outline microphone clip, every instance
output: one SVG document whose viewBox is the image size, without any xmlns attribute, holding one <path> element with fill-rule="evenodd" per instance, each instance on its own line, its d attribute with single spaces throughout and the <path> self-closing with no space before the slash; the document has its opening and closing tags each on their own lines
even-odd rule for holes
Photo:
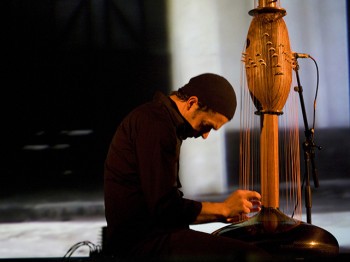
<svg viewBox="0 0 350 262">
<path fill-rule="evenodd" d="M 296 58 L 294 59 L 303 58 L 310 58 L 310 55 L 305 53 L 295 53 L 297 52 L 293 53 L 293 56 Z"/>
</svg>

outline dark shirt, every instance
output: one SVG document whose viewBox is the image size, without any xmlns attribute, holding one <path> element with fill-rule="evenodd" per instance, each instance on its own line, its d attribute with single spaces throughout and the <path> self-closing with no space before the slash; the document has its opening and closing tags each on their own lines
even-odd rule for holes
<svg viewBox="0 0 350 262">
<path fill-rule="evenodd" d="M 179 112 L 175 103 L 169 97 L 157 92 L 153 101 L 140 106 L 131 112 L 120 124 L 112 140 L 105 164 L 105 211 L 107 223 L 107 238 L 112 248 L 127 249 L 141 242 L 154 236 L 165 235 L 173 230 L 181 228 L 188 228 L 200 212 L 202 203 L 184 198 L 182 193 L 179 189 L 181 185 L 178 177 L 180 148 L 183 140 L 187 138 L 187 133 L 191 133 L 192 128 Z"/>
</svg>

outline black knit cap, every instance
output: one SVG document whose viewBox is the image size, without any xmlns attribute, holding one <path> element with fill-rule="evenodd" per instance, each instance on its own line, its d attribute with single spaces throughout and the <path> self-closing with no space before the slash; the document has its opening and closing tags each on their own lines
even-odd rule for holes
<svg viewBox="0 0 350 262">
<path fill-rule="evenodd" d="M 189 83 L 188 83 L 177 91 L 185 94 L 189 96 L 194 96 L 198 97 L 199 102 L 216 112 L 217 112 L 225 116 L 230 120 L 233 118 L 236 108 L 237 104 L 236 95 L 234 90 L 232 86 L 224 77 L 211 73 L 205 73 L 194 77 L 190 79 Z"/>
</svg>

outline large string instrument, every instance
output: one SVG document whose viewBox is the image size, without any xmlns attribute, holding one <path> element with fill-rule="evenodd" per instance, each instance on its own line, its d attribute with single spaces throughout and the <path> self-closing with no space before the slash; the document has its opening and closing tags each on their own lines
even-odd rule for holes
<svg viewBox="0 0 350 262">
<path fill-rule="evenodd" d="M 240 168 L 241 186 L 250 189 L 260 190 L 262 197 L 262 210 L 247 221 L 226 226 L 212 233 L 250 242 L 277 255 L 301 258 L 318 255 L 336 255 L 339 250 L 338 242 L 330 233 L 323 229 L 295 218 L 294 215 L 298 213 L 301 218 L 301 205 L 299 145 L 297 112 L 294 108 L 293 97 L 290 93 L 293 78 L 292 74 L 297 64 L 296 58 L 291 50 L 287 27 L 283 19 L 286 14 L 286 10 L 280 7 L 280 0 L 257 0 L 257 6 L 248 13 L 253 16 L 242 55 L 243 74 L 242 79 L 242 111 L 246 113 L 241 115 L 240 157 L 241 161 Z M 280 200 L 281 182 L 283 182 L 283 188 L 289 188 L 283 200 L 285 204 L 292 200 L 297 204 L 288 206 L 292 215 L 288 215 L 281 211 Z M 289 116 L 283 120 L 287 124 L 283 133 L 278 122 L 284 113 L 284 109 L 290 112 Z M 279 146 L 282 140 L 289 142 L 281 148 Z M 253 123 L 258 122 L 257 128 Z"/>
</svg>

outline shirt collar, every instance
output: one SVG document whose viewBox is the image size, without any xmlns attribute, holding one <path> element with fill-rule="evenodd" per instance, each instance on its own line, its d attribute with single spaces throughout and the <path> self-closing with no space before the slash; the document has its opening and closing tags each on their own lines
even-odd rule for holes
<svg viewBox="0 0 350 262">
<path fill-rule="evenodd" d="M 169 97 L 158 91 L 154 96 L 154 100 L 159 101 L 165 105 L 169 112 L 173 122 L 176 127 L 177 136 L 181 139 L 184 140 L 189 137 L 193 137 L 193 131 L 194 131 L 192 127 L 188 122 L 182 115 L 178 109 L 178 108 L 175 102 Z"/>
</svg>

